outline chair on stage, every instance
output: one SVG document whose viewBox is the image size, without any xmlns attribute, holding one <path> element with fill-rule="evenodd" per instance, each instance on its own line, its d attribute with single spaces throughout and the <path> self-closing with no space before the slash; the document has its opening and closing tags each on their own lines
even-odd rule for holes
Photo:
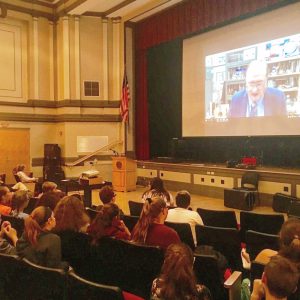
<svg viewBox="0 0 300 300">
<path fill-rule="evenodd" d="M 223 275 L 220 271 L 216 257 L 212 255 L 194 254 L 195 259 L 193 267 L 198 283 L 204 284 L 210 291 L 212 295 L 213 299 L 220 300 L 240 300 L 241 290 L 241 278 L 242 273 L 237 271 L 233 272 L 233 273 L 224 283 Z"/>
<path fill-rule="evenodd" d="M 166 221 L 164 224 L 169 227 L 174 229 L 178 234 L 180 238 L 181 242 L 185 243 L 187 245 L 193 250 L 195 249 L 195 245 L 192 233 L 190 224 L 186 223 L 182 223 L 170 222 Z"/>
<path fill-rule="evenodd" d="M 249 254 L 251 262 L 252 261 L 254 261 L 256 257 L 262 250 L 267 249 L 271 249 L 277 251 L 279 250 L 279 236 L 277 235 L 270 234 L 248 230 L 246 233 L 245 239 L 247 250 Z"/>
<path fill-rule="evenodd" d="M 238 271 L 242 269 L 240 253 L 241 253 L 241 242 L 239 232 L 236 228 L 226 228 L 206 226 L 200 225 L 196 225 L 196 229 L 197 245 L 200 246 L 205 245 L 212 246 L 214 250 L 218 251 L 226 257 L 230 268 L 234 270 L 238 270 Z M 197 254 L 197 247 L 195 251 Z"/>
<path fill-rule="evenodd" d="M 217 227 L 230 228 L 238 228 L 237 220 L 236 218 L 235 211 L 232 210 L 230 211 L 208 210 L 210 209 L 197 208 L 197 211 L 200 216 L 201 217 L 204 224 L 204 225 L 209 226 Z"/>
<path fill-rule="evenodd" d="M 87 299 L 94 300 L 98 299 L 113 300 L 124 300 L 123 295 L 121 290 L 119 287 L 106 285 L 101 284 L 89 281 L 79 276 L 72 270 L 67 273 L 67 283 L 68 295 L 69 299 L 76 300 Z"/>
<path fill-rule="evenodd" d="M 283 223 L 284 223 L 284 215 L 282 214 L 259 214 L 250 212 L 242 211 L 240 213 L 240 229 L 241 239 L 243 243 L 245 240 L 246 231 L 251 230 L 259 232 L 277 235 L 279 232 Z"/>
<path fill-rule="evenodd" d="M 144 203 L 142 202 L 138 202 L 130 200 L 128 201 L 130 214 L 132 216 L 140 216 L 141 213 L 143 208 Z"/>
<path fill-rule="evenodd" d="M 255 172 L 251 171 L 247 171 L 247 172 L 243 174 L 241 181 L 241 187 L 232 189 L 224 189 L 224 206 L 237 209 L 244 210 L 252 210 L 254 205 L 258 198 L 258 190 L 259 174 Z"/>
</svg>

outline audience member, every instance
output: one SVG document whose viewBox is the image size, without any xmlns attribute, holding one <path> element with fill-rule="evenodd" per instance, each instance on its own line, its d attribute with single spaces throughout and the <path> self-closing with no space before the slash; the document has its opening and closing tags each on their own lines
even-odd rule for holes
<svg viewBox="0 0 300 300">
<path fill-rule="evenodd" d="M 157 196 L 152 198 L 147 198 L 144 205 L 139 219 L 132 232 L 132 239 L 133 241 L 150 245 L 154 245 L 159 246 L 165 249 L 171 244 L 180 242 L 180 239 L 176 231 L 165 225 L 164 224 L 166 218 L 168 213 L 168 209 L 165 202 L 163 198 Z"/>
<path fill-rule="evenodd" d="M 163 180 L 157 177 L 156 177 L 152 179 L 150 185 L 150 189 L 144 192 L 142 196 L 142 200 L 144 203 L 146 199 L 149 198 L 156 197 L 160 197 L 164 199 L 168 206 L 174 206 L 174 201 L 172 196 L 164 187 Z"/>
<path fill-rule="evenodd" d="M 59 192 L 51 191 L 52 192 L 47 192 L 42 194 L 40 198 L 38 199 L 36 203 L 36 207 L 41 206 L 45 206 L 49 207 L 54 211 L 55 208 L 58 203 L 61 199 L 60 194 Z"/>
<path fill-rule="evenodd" d="M 112 237 L 119 239 L 129 240 L 131 236 L 130 232 L 122 220 L 119 219 L 120 214 L 120 210 L 117 205 L 113 203 L 109 203 L 104 205 L 102 209 L 98 214 L 88 229 L 88 233 L 92 238 L 92 244 L 97 244 L 100 239 L 105 236 Z"/>
<path fill-rule="evenodd" d="M 99 192 L 99 197 L 103 204 L 114 203 L 115 201 L 115 197 L 116 195 L 113 190 L 112 186 L 106 185 L 104 186 L 103 186 Z"/>
<path fill-rule="evenodd" d="M 20 190 L 15 192 L 12 198 L 12 208 L 11 215 L 15 217 L 22 218 L 24 219 L 25 218 L 29 215 L 23 212 L 26 207 L 28 206 L 29 200 L 29 195 L 27 191 Z"/>
<path fill-rule="evenodd" d="M 90 221 L 89 217 L 86 213 L 84 207 L 83 202 L 76 197 L 71 195 L 72 196 L 66 196 L 59 201 L 55 208 L 54 213 L 56 220 L 56 224 L 55 231 L 58 232 L 65 231 L 82 232 L 86 232 L 88 226 Z"/>
<path fill-rule="evenodd" d="M 210 292 L 205 286 L 196 283 L 196 279 L 193 270 L 193 264 L 194 258 L 191 249 L 183 243 L 179 243 L 177 244 L 171 244 L 167 249 L 160 276 L 153 281 L 151 292 L 151 299 L 155 299 L 174 300 L 178 299 L 201 300 L 212 300 Z"/>
<path fill-rule="evenodd" d="M 37 182 L 38 182 L 38 178 L 33 177 L 29 177 L 25 172 L 25 165 L 23 164 L 21 164 L 17 166 L 17 173 L 16 173 L 22 183 Z"/>
<path fill-rule="evenodd" d="M 11 211 L 11 207 L 12 197 L 13 193 L 11 192 L 10 191 L 8 187 L 4 186 L 0 186 L 0 214 L 3 215 L 9 215 Z"/>
<path fill-rule="evenodd" d="M 251 295 L 251 300 L 259 300 L 263 299 L 268 300 L 285 300 L 289 296 L 296 291 L 299 278 L 298 270 L 294 264 L 293 264 L 287 259 L 281 256 L 277 255 L 272 257 L 269 262 L 265 267 L 263 275 L 261 280 L 254 280 L 253 291 Z"/>
<path fill-rule="evenodd" d="M 189 192 L 185 191 L 181 191 L 179 192 L 178 192 L 175 199 L 176 199 L 176 203 L 177 207 L 173 209 L 169 210 L 168 215 L 166 221 L 173 222 L 182 223 L 186 223 L 190 224 L 192 232 L 195 245 L 196 247 L 197 243 L 195 228 L 196 225 L 203 225 L 203 222 L 199 214 L 196 212 L 188 209 L 190 205 L 191 199 Z"/>
<path fill-rule="evenodd" d="M 42 194 L 41 192 L 38 196 L 39 198 L 44 194 L 50 192 L 57 192 L 62 193 L 62 191 L 58 189 L 57 188 L 57 184 L 53 182 L 49 181 L 45 181 L 42 185 Z"/>
<path fill-rule="evenodd" d="M 18 241 L 16 246 L 17 248 L 17 252 L 20 257 L 24 257 L 33 262 L 42 266 L 56 268 L 63 268 L 67 265 L 61 260 L 61 242 L 59 236 L 50 231 L 55 227 L 56 223 L 54 215 L 52 210 L 48 207 L 41 206 L 34 209 L 30 216 L 25 219 L 25 228 L 24 232 L 22 236 Z"/>
<path fill-rule="evenodd" d="M 8 254 L 12 255 L 16 254 L 16 244 L 18 240 L 16 231 L 13 227 L 12 229 L 10 222 L 6 221 L 4 221 L 1 226 L 0 237 L 0 253 Z"/>
</svg>

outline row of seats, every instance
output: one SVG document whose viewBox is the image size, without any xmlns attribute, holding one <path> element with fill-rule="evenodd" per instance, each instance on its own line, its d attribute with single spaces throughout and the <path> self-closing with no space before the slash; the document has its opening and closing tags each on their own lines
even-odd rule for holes
<svg viewBox="0 0 300 300">
<path fill-rule="evenodd" d="M 92 299 L 120 300 L 124 299 L 120 288 L 112 286 L 103 285 L 88 281 L 80 277 L 72 270 L 66 271 L 59 269 L 55 269 L 43 267 L 30 262 L 26 259 L 20 259 L 19 257 L 10 255 L 0 254 L 0 262 L 1 268 L 6 272 L 0 272 L 0 295 L 1 299 L 17 299 L 46 300 L 68 299 L 72 300 L 81 299 Z"/>
</svg>

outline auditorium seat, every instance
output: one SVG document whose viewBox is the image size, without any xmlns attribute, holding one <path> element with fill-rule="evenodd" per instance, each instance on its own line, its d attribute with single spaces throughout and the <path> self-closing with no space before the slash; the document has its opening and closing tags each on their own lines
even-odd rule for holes
<svg viewBox="0 0 300 300">
<path fill-rule="evenodd" d="M 242 273 L 237 271 L 233 272 L 233 274 L 224 282 L 223 276 L 220 272 L 217 261 L 216 257 L 211 255 L 195 254 L 195 259 L 193 268 L 197 279 L 197 282 L 203 284 L 208 287 L 211 292 L 213 299 L 220 300 L 240 300 L 241 294 L 241 278 Z"/>
<path fill-rule="evenodd" d="M 88 215 L 89 215 L 91 222 L 94 220 L 98 213 L 98 211 L 89 207 L 85 207 L 85 210 Z"/>
<path fill-rule="evenodd" d="M 141 213 L 143 208 L 144 203 L 142 202 L 138 202 L 130 200 L 128 201 L 130 214 L 132 216 L 140 216 Z"/>
<path fill-rule="evenodd" d="M 277 251 L 279 250 L 279 236 L 260 232 L 257 232 L 252 230 L 248 230 L 246 233 L 245 239 L 247 251 L 249 254 L 251 262 L 252 261 L 254 261 L 257 255 L 264 249 L 271 249 Z"/>
<path fill-rule="evenodd" d="M 29 202 L 26 208 L 24 209 L 24 213 L 30 214 L 34 209 L 36 206 L 37 201 L 38 203 L 39 198 L 37 197 L 31 197 L 29 200 Z"/>
<path fill-rule="evenodd" d="M 296 218 L 300 218 L 300 202 L 299 200 L 297 201 L 291 201 L 290 206 L 288 212 L 288 217 L 290 218 L 294 217 Z"/>
<path fill-rule="evenodd" d="M 197 246 L 205 245 L 212 246 L 214 250 L 218 251 L 224 255 L 228 259 L 229 267 L 234 270 L 238 270 L 238 271 L 242 269 L 240 252 L 241 254 L 241 244 L 239 232 L 236 228 L 226 228 L 207 226 L 200 225 L 196 225 Z M 197 247 L 195 251 L 197 254 Z"/>
<path fill-rule="evenodd" d="M 197 211 L 200 216 L 201 217 L 204 224 L 204 225 L 209 226 L 217 227 L 230 228 L 238 228 L 237 220 L 236 218 L 235 211 L 231 210 L 232 211 L 226 211 L 212 210 L 201 208 L 197 208 Z"/>
<path fill-rule="evenodd" d="M 128 228 L 131 233 L 133 229 L 137 222 L 138 222 L 139 218 L 138 216 L 124 215 L 120 215 L 120 219 L 123 220 L 123 221 Z"/>
<path fill-rule="evenodd" d="M 245 240 L 246 231 L 250 230 L 271 234 L 278 234 L 284 221 L 284 215 L 282 214 L 261 214 L 243 211 L 241 211 L 240 214 L 240 227 L 241 239 L 243 243 Z"/>
<path fill-rule="evenodd" d="M 167 222 L 165 222 L 165 225 L 169 227 L 174 229 L 178 234 L 180 238 L 181 242 L 182 242 L 188 245 L 193 250 L 195 249 L 195 245 L 192 233 L 190 224 L 186 223 Z"/>
<path fill-rule="evenodd" d="M 123 295 L 121 289 L 118 287 L 106 285 L 101 284 L 89 281 L 79 276 L 72 270 L 67 273 L 67 279 L 68 299 L 77 300 L 87 299 L 92 300 L 102 299 L 109 300 L 124 300 Z"/>
</svg>

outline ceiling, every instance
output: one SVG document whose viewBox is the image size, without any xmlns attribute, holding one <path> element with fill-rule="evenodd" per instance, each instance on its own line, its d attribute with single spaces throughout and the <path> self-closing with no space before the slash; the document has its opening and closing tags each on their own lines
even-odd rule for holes
<svg viewBox="0 0 300 300">
<path fill-rule="evenodd" d="M 121 17 L 126 21 L 137 22 L 160 11 L 165 9 L 180 2 L 185 0 L 86 0 L 84 1 L 77 1 L 78 5 L 70 10 L 69 9 L 68 14 L 75 15 L 84 15 L 82 14 L 91 15 L 96 15 L 98 14 L 103 16 L 112 18 L 115 17 Z M 55 3 L 56 1 L 51 2 Z"/>
</svg>

